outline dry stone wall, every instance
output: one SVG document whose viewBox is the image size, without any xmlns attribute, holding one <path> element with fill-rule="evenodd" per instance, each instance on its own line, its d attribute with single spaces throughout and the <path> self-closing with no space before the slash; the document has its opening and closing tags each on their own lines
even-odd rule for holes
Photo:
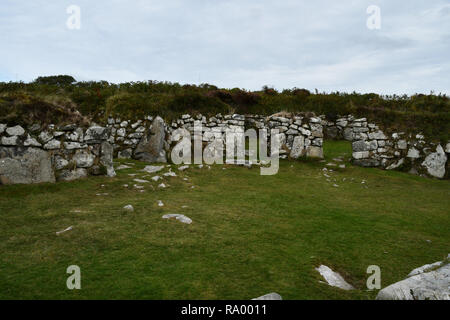
<svg viewBox="0 0 450 320">
<path fill-rule="evenodd" d="M 295 159 L 306 157 L 323 158 L 323 120 L 318 117 L 295 116 L 291 117 L 276 116 L 266 117 L 255 115 L 224 115 L 218 114 L 213 117 L 206 118 L 200 114 L 195 116 L 185 114 L 180 118 L 173 121 L 168 125 L 159 117 L 154 118 L 150 116 L 138 121 L 133 121 L 109 118 L 107 127 L 111 129 L 108 141 L 112 143 L 119 158 L 133 158 L 151 162 L 166 162 L 170 157 L 170 151 L 181 138 L 179 129 L 184 129 L 188 133 L 192 140 L 196 138 L 194 128 L 201 125 L 202 131 L 200 139 L 204 144 L 204 148 L 210 148 L 212 153 L 217 152 L 224 144 L 227 132 L 238 133 L 250 129 L 266 129 L 269 139 L 273 128 L 279 132 L 277 137 L 281 143 L 279 157 L 284 159 L 289 157 Z"/>
<path fill-rule="evenodd" d="M 413 134 L 393 131 L 385 132 L 377 125 L 373 123 L 368 123 L 367 118 L 356 118 L 351 115 L 341 117 L 334 121 L 326 121 L 325 132 L 326 137 L 332 139 L 344 139 L 352 142 L 352 151 L 353 164 L 366 167 L 377 167 L 389 170 L 396 169 L 402 169 L 411 173 L 440 178 L 448 177 L 449 165 L 450 142 L 443 146 L 432 141 L 428 141 L 425 136 L 420 133 Z"/>
<path fill-rule="evenodd" d="M 42 128 L 38 123 L 26 129 L 19 125 L 9 126 L 0 123 L 0 184 L 30 183 L 53 182 L 57 180 L 70 181 L 90 175 L 102 175 L 115 176 L 112 159 L 113 155 L 112 145 L 107 140 L 109 136 L 109 129 L 97 125 L 93 125 L 85 130 L 77 125 L 68 125 L 59 127 L 52 125 Z"/>
</svg>

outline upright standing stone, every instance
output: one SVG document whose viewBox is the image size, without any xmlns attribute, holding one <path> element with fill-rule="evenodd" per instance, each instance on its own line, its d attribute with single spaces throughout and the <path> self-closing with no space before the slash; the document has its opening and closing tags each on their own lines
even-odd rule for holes
<svg viewBox="0 0 450 320">
<path fill-rule="evenodd" d="M 158 116 L 154 120 L 152 124 L 151 128 L 148 132 L 141 140 L 135 149 L 135 153 L 134 157 L 138 160 L 149 162 L 167 162 L 165 147 L 165 133 L 164 122 L 162 118 Z"/>
</svg>

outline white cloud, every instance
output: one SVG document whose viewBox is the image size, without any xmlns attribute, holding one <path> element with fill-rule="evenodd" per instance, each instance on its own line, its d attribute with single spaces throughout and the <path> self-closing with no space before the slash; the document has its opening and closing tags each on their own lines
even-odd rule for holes
<svg viewBox="0 0 450 320">
<path fill-rule="evenodd" d="M 149 1 L 139 0 L 89 1 L 85 0 L 49 1 L 2 0 L 0 4 L 0 38 L 2 42 L 0 53 L 0 80 L 15 80 L 16 74 L 23 80 L 29 81 L 41 75 L 56 74 L 71 74 L 81 80 L 107 80 L 113 82 L 145 80 L 163 80 L 185 83 L 209 82 L 224 87 L 241 87 L 258 90 L 265 83 L 279 88 L 302 87 L 324 91 L 357 91 L 387 93 L 443 92 L 449 93 L 450 84 L 448 54 L 450 47 L 450 5 L 444 0 L 427 1 L 411 0 L 394 1 L 348 0 L 343 1 L 321 0 L 313 2 L 262 0 L 155 0 Z M 366 8 L 372 4 L 380 5 L 382 18 L 381 30 L 367 30 L 366 25 Z M 67 30 L 66 25 L 66 9 L 71 3 L 81 7 L 81 30 Z"/>
</svg>

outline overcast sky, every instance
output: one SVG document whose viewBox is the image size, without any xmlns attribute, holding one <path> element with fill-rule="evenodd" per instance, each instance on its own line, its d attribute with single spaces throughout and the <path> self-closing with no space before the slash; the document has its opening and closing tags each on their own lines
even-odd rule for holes
<svg viewBox="0 0 450 320">
<path fill-rule="evenodd" d="M 320 0 L 310 1 L 288 0 L 71 0 L 0 0 L 0 81 L 30 81 L 41 75 L 70 74 L 78 80 L 106 80 L 114 83 L 131 81 L 154 80 L 187 83 L 208 83 L 227 88 L 239 87 L 253 90 L 268 85 L 279 89 L 297 87 L 329 92 L 333 91 L 391 93 L 450 93 L 450 0 L 382 0 Z M 66 11 L 70 5 L 77 5 L 81 10 L 81 30 L 71 30 L 65 25 L 70 15 Z M 365 23 L 371 14 L 365 12 L 371 4 L 381 8 L 381 29 L 369 29 Z"/>
</svg>

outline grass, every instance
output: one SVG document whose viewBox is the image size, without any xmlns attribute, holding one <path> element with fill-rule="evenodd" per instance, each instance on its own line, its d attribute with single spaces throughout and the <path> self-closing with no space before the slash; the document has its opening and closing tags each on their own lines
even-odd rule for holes
<svg viewBox="0 0 450 320">
<path fill-rule="evenodd" d="M 168 189 L 158 189 L 156 181 L 145 185 L 145 192 L 133 188 L 133 178 L 145 176 L 141 170 L 146 164 L 127 160 L 118 163 L 134 163 L 133 168 L 119 171 L 116 178 L 94 177 L 70 183 L 0 186 L 0 299 L 249 299 L 274 291 L 280 293 L 284 299 L 373 299 L 378 291 L 366 290 L 366 270 L 369 265 L 380 265 L 382 287 L 403 279 L 411 270 L 424 264 L 442 260 L 447 256 L 450 239 L 450 182 L 428 179 L 402 173 L 355 167 L 345 162 L 347 167 L 329 172 L 329 182 L 321 169 L 338 156 L 350 158 L 351 148 L 347 142 L 325 142 L 326 162 L 281 161 L 279 173 L 273 176 L 260 176 L 258 168 L 214 166 L 210 169 L 193 167 L 183 172 L 175 171 L 179 177 L 164 178 Z M 342 274 L 357 290 L 345 291 L 320 283 L 321 277 L 314 268 L 323 263 Z M 78 265 L 81 269 L 81 290 L 67 290 L 66 284 L 68 265 Z M 160 218 L 165 213 L 182 213 L 193 219 L 191 226 Z M 73 225 L 72 230 L 58 236 L 54 233 Z M 131 203 L 136 210 L 131 213 L 121 209 Z M 157 207 L 157 200 L 163 200 L 165 207 Z"/>
</svg>

